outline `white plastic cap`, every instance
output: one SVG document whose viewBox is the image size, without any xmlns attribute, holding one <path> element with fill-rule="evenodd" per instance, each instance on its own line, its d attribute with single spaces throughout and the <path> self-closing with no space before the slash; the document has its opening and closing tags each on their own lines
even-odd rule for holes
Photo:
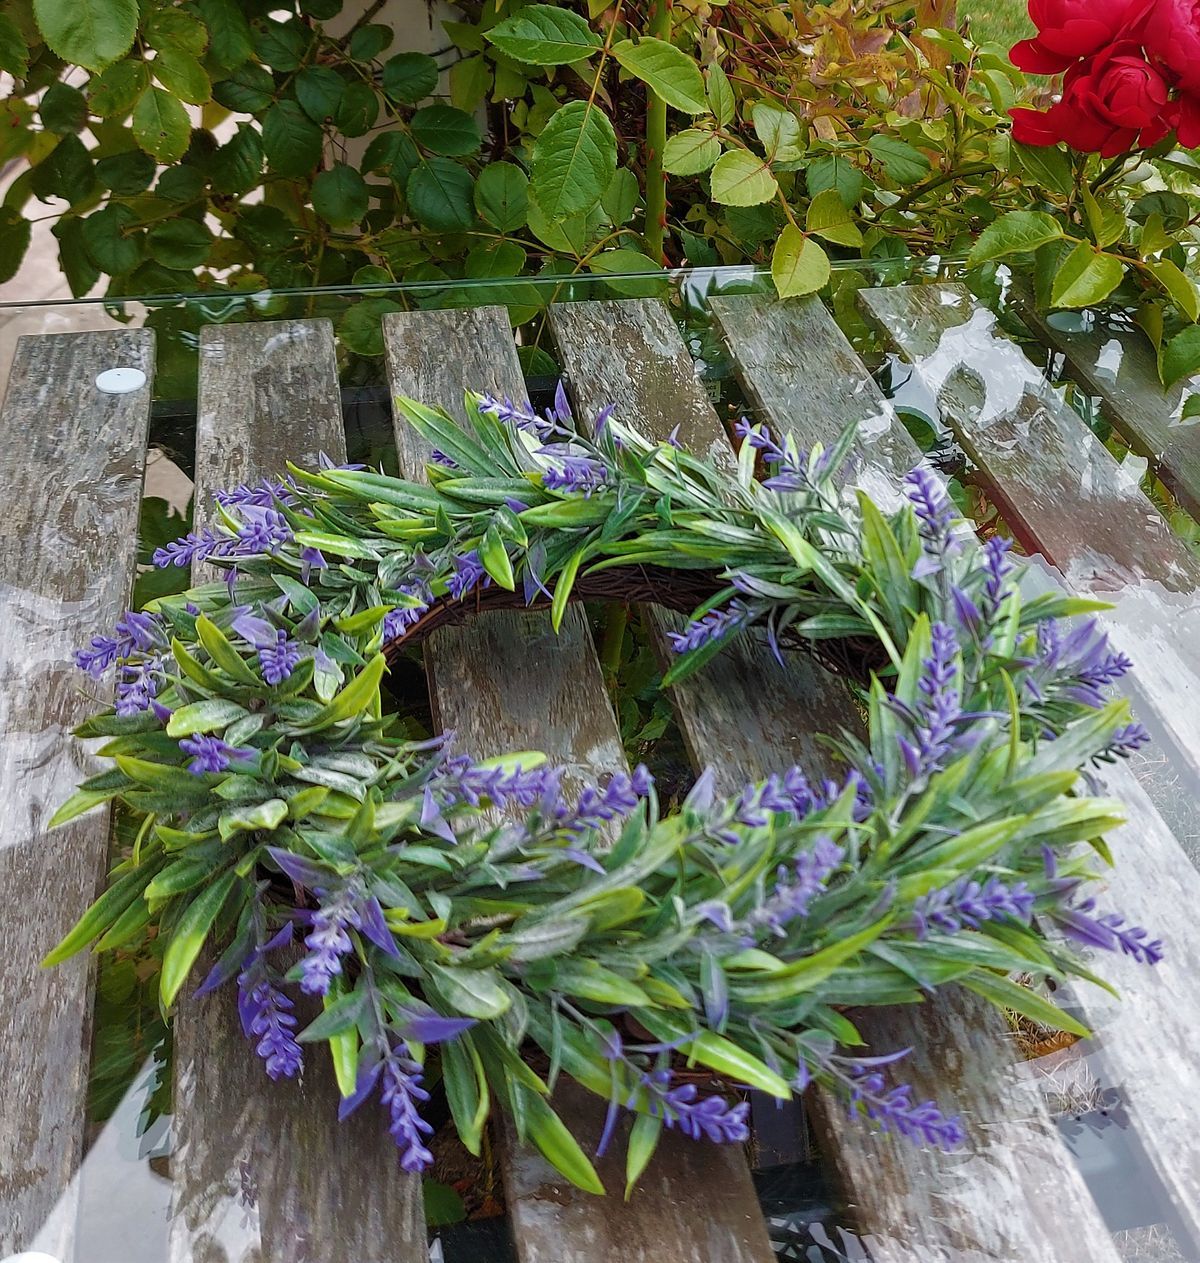
<svg viewBox="0 0 1200 1263">
<path fill-rule="evenodd" d="M 96 388 L 105 394 L 121 394 L 130 393 L 143 387 L 146 382 L 146 374 L 140 369 L 129 367 L 119 367 L 102 371 L 95 379 Z M 20 1260 L 20 1263 L 36 1263 L 50 1256 L 27 1255 L 29 1256 L 13 1256 L 13 1260 Z M 0 1263 L 13 1263 L 12 1259 L 3 1259 Z"/>
</svg>

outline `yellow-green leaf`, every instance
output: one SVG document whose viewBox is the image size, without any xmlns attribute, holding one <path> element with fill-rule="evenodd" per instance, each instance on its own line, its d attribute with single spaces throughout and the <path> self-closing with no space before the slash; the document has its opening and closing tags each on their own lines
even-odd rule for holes
<svg viewBox="0 0 1200 1263">
<path fill-rule="evenodd" d="M 713 200 L 725 205 L 740 206 L 756 205 L 770 200 L 778 192 L 778 185 L 765 160 L 747 150 L 735 149 L 727 152 L 718 159 L 712 170 L 711 189 Z"/>
<path fill-rule="evenodd" d="M 830 278 L 830 262 L 822 247 L 790 223 L 783 230 L 776 244 L 772 257 L 771 271 L 776 288 L 781 297 L 791 297 L 813 293 L 821 289 Z"/>
</svg>

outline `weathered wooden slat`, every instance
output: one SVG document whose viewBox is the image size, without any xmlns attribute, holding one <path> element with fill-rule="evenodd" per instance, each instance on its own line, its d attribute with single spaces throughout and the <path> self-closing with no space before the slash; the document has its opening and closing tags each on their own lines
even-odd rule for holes
<svg viewBox="0 0 1200 1263">
<path fill-rule="evenodd" d="M 108 851 L 109 815 L 99 810 L 49 834 L 47 820 L 93 768 L 70 730 L 112 696 L 112 677 L 100 684 L 87 681 L 75 668 L 72 654 L 97 634 L 110 632 L 127 603 L 134 569 L 153 363 L 153 335 L 149 331 L 126 330 L 19 339 L 0 421 L 0 498 L 6 509 L 0 544 L 0 883 L 6 907 L 0 919 L 0 1084 L 4 1084 L 0 1131 L 0 1255 L 35 1247 L 65 1260 L 74 1257 L 75 1193 L 72 1181 L 83 1152 L 94 967 L 86 954 L 50 971 L 38 964 L 97 895 Z M 105 395 L 93 386 L 99 371 L 128 366 L 147 373 L 147 385 L 129 395 Z"/>
<path fill-rule="evenodd" d="M 857 1019 L 870 1044 L 881 1051 L 909 1047 L 914 1051 L 896 1072 L 913 1085 L 915 1097 L 936 1099 L 947 1110 L 961 1110 L 970 1132 L 966 1155 L 924 1151 L 872 1133 L 822 1098 L 822 1131 L 875 1257 L 892 1259 L 972 1257 L 1013 1260 L 1032 1257 L 1081 1260 L 1114 1257 L 1114 1248 L 1079 1172 L 1072 1166 L 1035 1087 L 1019 1073 L 1016 1055 L 1001 1016 L 973 994 L 953 989 L 922 1005 L 864 1012 Z M 851 478 L 877 497 L 895 498 L 901 475 L 917 463 L 920 454 L 829 313 L 817 299 L 785 304 L 750 296 L 714 299 L 711 306 L 757 417 L 781 432 L 791 431 L 802 446 L 830 442 L 853 420 L 863 424 Z"/>
<path fill-rule="evenodd" d="M 1106 414 L 1135 452 L 1146 458 L 1166 486 L 1192 515 L 1200 518 L 1200 425 L 1180 422 L 1184 400 L 1195 391 L 1196 383 L 1185 381 L 1164 390 L 1159 377 L 1154 349 L 1139 328 L 1127 326 L 1119 327 L 1099 316 L 1084 329 L 1065 333 L 1031 301 L 1021 301 L 1020 313 L 1046 345 L 1062 355 L 1072 376 L 1090 392 L 1102 399 Z"/>
<path fill-rule="evenodd" d="M 514 1238 L 521 1263 L 766 1263 L 772 1254 L 741 1151 L 696 1145 L 670 1131 L 629 1201 L 624 1201 L 620 1143 L 598 1168 L 611 1193 L 602 1199 L 574 1190 L 534 1152 L 502 1136 L 501 1154 Z M 533 746 L 591 778 L 625 767 L 623 750 L 582 610 L 572 609 L 556 638 L 545 614 L 490 613 L 466 625 L 440 629 L 424 648 L 441 727 L 455 729 L 462 748 L 477 755 Z M 458 312 L 395 314 L 384 319 L 385 343 L 392 390 L 442 406 L 461 419 L 463 389 L 485 390 L 521 399 L 525 389 L 504 310 L 487 308 Z M 555 1102 L 585 1146 L 599 1139 L 603 1105 L 589 1094 L 568 1085 L 557 1091 Z M 401 472 L 421 477 L 424 453 L 412 432 L 400 422 L 397 435 Z"/>
<path fill-rule="evenodd" d="M 176 1079 L 174 1176 L 176 1187 L 171 1228 L 171 1260 L 181 1263 L 424 1263 L 427 1254 L 419 1180 L 402 1172 L 379 1112 L 366 1106 L 343 1123 L 337 1122 L 337 1087 L 325 1050 L 309 1050 L 303 1080 L 272 1083 L 241 1028 L 228 992 L 203 1000 L 181 999 L 175 1026 Z M 206 327 L 202 332 L 195 499 L 197 525 L 211 519 L 213 491 L 281 472 L 285 460 L 314 465 L 320 452 L 345 460 L 333 331 L 325 320 Z"/>
<path fill-rule="evenodd" d="M 996 329 L 996 318 L 959 285 L 931 285 L 862 291 L 864 309 L 910 362 L 933 394 L 958 439 L 987 481 L 990 493 L 1015 535 L 1032 551 L 1039 551 L 1061 572 L 1070 591 L 1112 601 L 1116 607 L 1103 616 L 1114 642 L 1138 665 L 1137 685 L 1192 759 L 1200 747 L 1200 562 L 1140 490 L 1137 478 L 1121 466 L 1058 395 L 1016 345 Z"/>
</svg>

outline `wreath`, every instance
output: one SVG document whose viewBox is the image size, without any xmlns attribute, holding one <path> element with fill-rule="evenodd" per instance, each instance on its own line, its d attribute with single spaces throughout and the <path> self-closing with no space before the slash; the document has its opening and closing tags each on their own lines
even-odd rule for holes
<svg viewBox="0 0 1200 1263">
<path fill-rule="evenodd" d="M 164 942 L 160 1002 L 169 1010 L 210 940 L 204 994 L 234 979 L 243 1026 L 273 1079 L 300 1073 L 307 1045 L 327 1043 L 347 1113 L 377 1095 L 407 1171 L 432 1163 L 422 1105 L 439 1082 L 462 1141 L 473 1154 L 494 1108 L 580 1188 L 603 1192 L 590 1159 L 548 1103 L 557 1076 L 564 1073 L 609 1103 L 601 1150 L 623 1111 L 634 1114 L 626 1172 L 632 1187 L 665 1127 L 717 1143 L 747 1138 L 746 1087 L 787 1099 L 816 1079 L 844 1096 L 850 1110 L 923 1144 L 953 1147 L 965 1139 L 962 1122 L 887 1079 L 888 1057 L 865 1056 L 847 1007 L 918 1002 L 950 982 L 1059 1030 L 1088 1032 L 1016 975 L 1092 978 L 1072 942 L 1157 962 L 1162 946 L 1087 893 L 1120 804 L 1094 794 L 1088 766 L 1134 751 L 1148 736 L 1104 690 L 1131 666 L 1085 615 L 1104 606 L 1052 593 L 1025 599 L 1007 541 L 965 531 L 936 476 L 917 468 L 887 511 L 843 484 L 855 434 L 811 451 L 743 422 L 736 477 L 667 443 L 652 443 L 605 410 L 580 433 L 561 394 L 547 415 L 486 396 L 468 396 L 466 427 L 410 399 L 398 404 L 434 450 L 426 485 L 331 463 L 217 495 L 214 524 L 159 550 L 157 565 L 216 564 L 226 576 L 131 613 L 77 656 L 94 678 L 116 668 L 116 702 L 78 729 L 113 766 L 81 786 L 54 818 L 58 824 L 116 798 L 141 821 L 134 846 L 48 964 L 87 947 L 127 950 L 153 932 Z M 647 599 L 690 612 L 664 683 L 675 683 L 756 624 L 779 654 L 798 645 L 842 673 L 862 704 L 859 729 L 830 735 L 844 771 L 817 781 L 791 767 L 724 799 L 703 774 L 675 814 L 661 813 L 645 767 L 569 793 L 563 771 L 532 752 L 474 761 L 444 739 L 415 741 L 380 690 L 389 658 L 445 621 L 497 606 L 549 607 L 556 628 L 572 598 Z M 321 1001 L 301 1030 L 294 991 Z"/>
</svg>

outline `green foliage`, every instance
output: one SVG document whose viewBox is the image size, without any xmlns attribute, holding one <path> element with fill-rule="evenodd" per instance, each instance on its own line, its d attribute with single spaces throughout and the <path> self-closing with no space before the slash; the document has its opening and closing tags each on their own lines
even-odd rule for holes
<svg viewBox="0 0 1200 1263">
<path fill-rule="evenodd" d="M 484 1 L 444 27 L 459 56 L 442 78 L 436 61 L 364 13 L 336 36 L 325 24 L 342 6 L 322 0 L 142 0 L 20 0 L 0 22 L 0 65 L 14 76 L 2 157 L 28 159 L 32 176 L 12 187 L 0 217 L 0 277 L 13 276 L 29 243 L 27 223 L 51 196 L 70 202 L 55 229 L 63 270 L 76 294 L 105 278 L 115 294 L 348 284 L 361 277 L 412 283 L 590 271 L 616 277 L 617 265 L 760 263 L 787 295 L 821 289 L 836 258 L 891 259 L 932 252 L 1036 268 L 1035 287 L 1044 304 L 1079 307 L 1111 298 L 1147 308 L 1143 320 L 1169 379 L 1197 364 L 1188 330 L 1200 309 L 1183 242 L 1200 210 L 1193 158 L 1167 148 L 1110 162 L 1010 143 L 1007 112 L 1028 90 L 1000 47 L 973 43 L 965 30 L 931 28 L 922 5 L 909 14 L 879 2 L 782 7 L 770 0 L 727 6 L 652 6 L 644 19 L 628 7 Z M 541 291 L 495 290 L 517 323 L 537 314 Z M 636 292 L 618 278 L 613 293 Z"/>
</svg>

